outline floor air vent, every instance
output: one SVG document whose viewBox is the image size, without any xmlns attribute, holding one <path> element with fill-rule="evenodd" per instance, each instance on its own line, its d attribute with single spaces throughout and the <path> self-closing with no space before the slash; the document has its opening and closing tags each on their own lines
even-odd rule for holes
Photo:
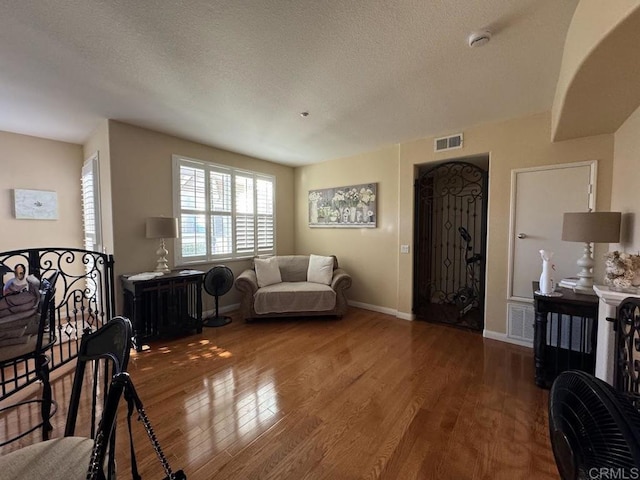
<svg viewBox="0 0 640 480">
<path fill-rule="evenodd" d="M 434 151 L 438 152 L 448 150 L 462 148 L 463 144 L 463 135 L 464 134 L 460 133 L 455 135 L 447 137 L 436 138 L 434 142 Z"/>
<path fill-rule="evenodd" d="M 526 342 L 533 343 L 534 335 L 534 326 L 535 316 L 534 307 L 531 305 L 516 304 L 510 303 L 508 306 L 508 337 Z"/>
</svg>

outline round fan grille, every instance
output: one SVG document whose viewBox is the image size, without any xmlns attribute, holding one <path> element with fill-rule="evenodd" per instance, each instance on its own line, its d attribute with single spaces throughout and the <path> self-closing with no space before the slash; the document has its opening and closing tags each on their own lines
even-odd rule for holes
<svg viewBox="0 0 640 480">
<path fill-rule="evenodd" d="M 220 296 L 226 294 L 232 287 L 234 279 L 233 272 L 227 266 L 215 266 L 206 273 L 204 280 L 204 288 L 207 293 L 213 296 Z"/>
<path fill-rule="evenodd" d="M 215 316 L 204 319 L 203 326 L 214 327 L 223 326 L 231 322 L 231 318 L 227 316 L 219 316 L 218 303 L 219 296 L 226 294 L 232 287 L 234 280 L 233 272 L 226 266 L 220 265 L 212 268 L 205 274 L 203 285 L 206 292 L 215 297 Z"/>
<path fill-rule="evenodd" d="M 584 372 L 570 371 L 561 373 L 553 384 L 550 392 L 549 415 L 550 438 L 554 455 L 562 479 L 586 478 L 591 468 L 616 468 L 631 469 L 640 465 L 640 435 L 632 426 L 640 422 L 640 414 L 628 399 L 604 382 Z"/>
</svg>

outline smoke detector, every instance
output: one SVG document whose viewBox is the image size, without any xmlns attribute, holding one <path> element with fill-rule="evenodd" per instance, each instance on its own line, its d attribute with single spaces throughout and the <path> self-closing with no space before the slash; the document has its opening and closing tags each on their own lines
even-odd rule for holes
<svg viewBox="0 0 640 480">
<path fill-rule="evenodd" d="M 475 48 L 476 47 L 480 47 L 486 44 L 490 41 L 491 37 L 491 31 L 486 30 L 479 31 L 473 32 L 469 35 L 468 39 L 468 43 L 469 47 Z"/>
</svg>

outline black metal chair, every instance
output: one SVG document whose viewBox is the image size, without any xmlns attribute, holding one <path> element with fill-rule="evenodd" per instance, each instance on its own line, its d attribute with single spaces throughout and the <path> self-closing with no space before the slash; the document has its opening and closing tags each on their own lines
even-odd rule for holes
<svg viewBox="0 0 640 480">
<path fill-rule="evenodd" d="M 21 478 L 54 480 L 58 479 L 115 478 L 115 464 L 114 453 L 115 437 L 114 428 L 119 401 L 129 380 L 126 370 L 132 345 L 132 331 L 130 321 L 123 317 L 115 317 L 95 332 L 82 336 L 66 422 L 64 436 L 25 447 L 0 457 L 0 472 L 8 478 Z M 83 397 L 92 399 L 89 406 L 81 402 L 82 390 L 87 380 L 91 380 L 92 393 Z M 77 436 L 77 425 L 82 431 L 84 436 Z M 88 372 L 87 362 L 93 362 L 93 367 Z M 78 416 L 84 417 L 80 423 Z"/>
<path fill-rule="evenodd" d="M 50 358 L 47 354 L 56 342 L 54 310 L 55 285 L 58 277 L 58 271 L 54 271 L 51 275 L 40 281 L 39 298 L 34 314 L 29 310 L 22 311 L 17 305 L 15 314 L 5 317 L 2 324 L 3 332 L 16 331 L 23 332 L 7 345 L 0 346 L 0 400 L 7 398 L 34 382 L 40 381 L 43 387 L 42 398 L 23 401 L 0 409 L 0 414 L 12 409 L 31 403 L 40 403 L 42 421 L 13 437 L 0 442 L 2 446 L 21 438 L 42 426 L 42 439 L 47 440 L 51 429 L 50 419 L 56 410 L 56 404 L 52 397 L 49 375 Z M 37 297 L 38 292 L 32 292 L 28 290 L 38 288 L 30 284 L 28 289 L 24 292 L 26 296 Z"/>
</svg>

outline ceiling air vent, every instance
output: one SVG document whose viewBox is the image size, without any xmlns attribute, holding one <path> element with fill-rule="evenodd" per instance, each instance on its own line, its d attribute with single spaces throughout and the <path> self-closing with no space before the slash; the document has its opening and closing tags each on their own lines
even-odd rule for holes
<svg viewBox="0 0 640 480">
<path fill-rule="evenodd" d="M 464 134 L 460 133 L 455 135 L 447 137 L 436 138 L 434 142 L 434 151 L 438 152 L 448 150 L 462 148 L 463 144 L 463 135 Z"/>
</svg>

